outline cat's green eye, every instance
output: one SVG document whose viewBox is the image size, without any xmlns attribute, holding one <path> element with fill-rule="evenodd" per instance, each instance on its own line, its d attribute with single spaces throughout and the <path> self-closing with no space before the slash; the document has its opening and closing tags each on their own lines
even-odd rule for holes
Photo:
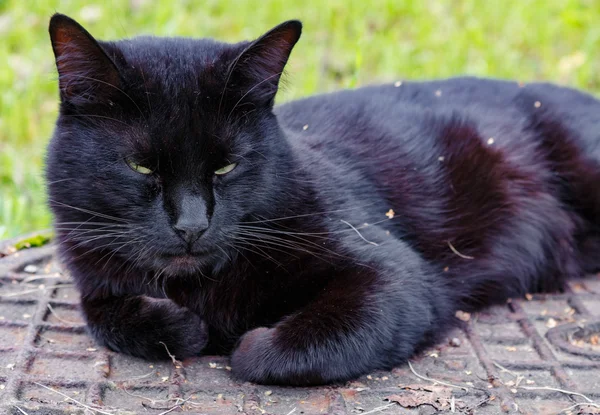
<svg viewBox="0 0 600 415">
<path fill-rule="evenodd" d="M 125 159 L 126 162 L 131 169 L 141 174 L 148 175 L 153 173 L 153 170 L 138 163 L 131 159 Z"/>
<path fill-rule="evenodd" d="M 233 163 L 228 165 L 227 165 L 219 169 L 214 172 L 217 175 L 223 175 L 228 173 L 235 169 L 235 168 L 237 165 L 237 163 Z"/>
</svg>

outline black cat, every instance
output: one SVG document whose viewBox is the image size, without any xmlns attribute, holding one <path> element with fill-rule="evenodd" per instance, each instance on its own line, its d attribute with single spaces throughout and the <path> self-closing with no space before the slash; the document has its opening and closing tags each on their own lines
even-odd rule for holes
<svg viewBox="0 0 600 415">
<path fill-rule="evenodd" d="M 469 311 L 533 291 L 560 289 L 566 278 L 600 269 L 600 102 L 588 95 L 559 86 L 467 78 L 381 85 L 313 97 L 272 108 L 280 77 L 302 27 L 298 21 L 284 22 L 253 42 L 230 44 L 204 39 L 142 37 L 114 42 L 98 42 L 74 20 L 56 13 L 49 25 L 59 76 L 61 108 L 47 158 L 48 189 L 61 255 L 79 288 L 89 328 L 98 341 L 114 350 L 151 359 L 167 357 L 165 346 L 179 358 L 208 353 L 231 353 L 232 372 L 240 379 L 263 383 L 306 385 L 348 380 L 375 369 L 391 368 L 432 343 L 452 325 L 456 310 Z"/>
</svg>

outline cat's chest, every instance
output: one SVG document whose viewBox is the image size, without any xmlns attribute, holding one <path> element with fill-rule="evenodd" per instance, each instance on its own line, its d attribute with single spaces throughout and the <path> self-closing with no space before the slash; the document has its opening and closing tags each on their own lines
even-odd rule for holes
<svg viewBox="0 0 600 415">
<path fill-rule="evenodd" d="M 190 278 L 168 281 L 165 291 L 168 297 L 177 304 L 188 308 L 202 316 L 206 323 L 214 327 L 218 327 L 220 331 L 233 334 L 264 319 L 270 312 L 270 304 L 272 297 L 272 289 L 276 290 L 282 288 L 275 286 L 276 282 L 270 283 L 254 275 L 243 275 L 236 278 L 229 276 L 219 276 L 219 279 L 213 278 L 209 280 L 205 277 Z"/>
<path fill-rule="evenodd" d="M 225 338 L 234 338 L 255 327 L 273 325 L 283 317 L 296 311 L 312 299 L 324 280 L 323 275 L 297 270 L 273 269 L 266 267 L 239 275 L 223 275 L 211 279 L 191 278 L 171 281 L 167 283 L 165 291 L 169 298 L 178 304 L 188 308 L 200 315 L 211 328 Z"/>
</svg>

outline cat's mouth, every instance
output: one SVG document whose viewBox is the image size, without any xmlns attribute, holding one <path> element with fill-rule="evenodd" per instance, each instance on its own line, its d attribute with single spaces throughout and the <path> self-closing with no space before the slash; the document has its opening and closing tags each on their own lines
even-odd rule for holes
<svg viewBox="0 0 600 415">
<path fill-rule="evenodd" d="M 173 275 L 180 274 L 188 274 L 196 272 L 201 268 L 204 263 L 205 254 L 199 255 L 185 253 L 183 254 L 164 254 L 156 258 L 156 260 L 158 267 L 164 270 L 169 274 Z"/>
<path fill-rule="evenodd" d="M 156 264 L 162 269 L 173 275 L 180 274 L 189 274 L 197 272 L 210 261 L 212 250 L 204 250 L 200 251 L 171 253 L 163 253 L 155 258 Z"/>
<path fill-rule="evenodd" d="M 167 260 L 177 261 L 182 260 L 197 260 L 208 256 L 212 254 L 213 250 L 209 250 L 205 249 L 206 250 L 199 251 L 172 253 L 163 253 L 161 256 Z"/>
</svg>

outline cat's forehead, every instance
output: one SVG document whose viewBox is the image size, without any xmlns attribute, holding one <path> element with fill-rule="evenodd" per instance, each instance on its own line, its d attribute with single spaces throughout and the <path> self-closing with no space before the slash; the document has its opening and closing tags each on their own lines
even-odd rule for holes
<svg viewBox="0 0 600 415">
<path fill-rule="evenodd" d="M 235 52 L 235 46 L 209 39 L 139 37 L 112 43 L 110 46 L 118 49 L 122 57 L 120 70 L 127 80 L 125 91 L 142 111 L 145 115 L 143 120 L 144 128 L 143 134 L 136 135 L 136 147 L 140 146 L 169 153 L 173 151 L 196 158 L 198 153 L 214 153 L 217 148 L 232 146 L 227 125 L 219 121 L 221 115 L 226 115 L 224 111 L 219 111 L 220 98 L 225 84 L 228 66 Z"/>
<path fill-rule="evenodd" d="M 153 37 L 138 37 L 136 38 L 123 40 L 110 44 L 120 52 L 125 67 L 121 69 L 125 74 L 137 79 L 131 79 L 132 82 L 143 82 L 146 88 L 165 89 L 171 93 L 197 92 L 198 87 L 208 88 L 222 81 L 226 74 L 231 57 L 237 48 L 233 45 L 208 39 L 169 38 Z"/>
</svg>

